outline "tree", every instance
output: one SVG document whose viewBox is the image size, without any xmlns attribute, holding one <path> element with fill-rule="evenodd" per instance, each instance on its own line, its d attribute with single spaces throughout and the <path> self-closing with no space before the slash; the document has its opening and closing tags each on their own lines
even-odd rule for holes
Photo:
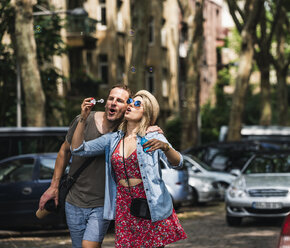
<svg viewBox="0 0 290 248">
<path fill-rule="evenodd" d="M 20 65 L 23 88 L 25 96 L 25 101 L 27 122 L 27 126 L 46 126 L 45 113 L 45 97 L 41 83 L 40 73 L 37 62 L 36 49 L 36 45 L 34 36 L 33 25 L 33 5 L 38 2 L 35 0 L 14 0 L 12 3 L 14 7 L 15 11 L 15 48 L 18 60 Z"/>
<path fill-rule="evenodd" d="M 289 44 L 290 39 L 290 25 L 289 20 L 287 16 L 287 10 L 290 11 L 289 2 L 288 3 L 288 10 L 287 7 L 287 1 L 283 0 L 282 5 L 281 12 L 277 20 L 276 38 L 277 45 L 276 46 L 276 56 L 272 56 L 272 61 L 274 65 L 276 70 L 278 90 L 277 92 L 278 106 L 278 123 L 285 126 L 289 124 L 288 103 L 288 92 L 286 79 L 289 72 L 290 56 L 289 45 L 287 49 L 287 44 Z"/>
<path fill-rule="evenodd" d="M 258 46 L 254 51 L 255 52 L 254 56 L 260 71 L 261 75 L 261 106 L 260 125 L 270 125 L 272 120 L 271 97 L 270 77 L 271 61 L 271 55 L 270 50 L 275 30 L 277 26 L 277 21 L 279 17 L 281 8 L 281 1 L 278 0 L 277 3 L 273 3 L 271 7 L 268 1 L 269 10 L 266 9 L 266 5 L 264 4 L 260 15 L 261 15 L 259 23 L 260 31 L 256 38 L 256 42 Z M 277 5 L 277 8 L 273 8 L 275 4 Z M 271 20 L 267 17 L 270 16 Z"/>
<path fill-rule="evenodd" d="M 14 33 L 14 13 L 13 9 L 10 4 L 10 0 L 0 1 L 0 56 L 0 112 L 1 117 L 0 122 L 0 126 L 16 126 L 16 103 L 17 99 L 16 92 L 16 78 L 15 57 L 12 50 L 10 45 L 2 42 L 4 35 Z"/>
<path fill-rule="evenodd" d="M 50 14 L 48 15 L 44 15 L 34 16 L 34 35 L 36 43 L 37 55 L 37 61 L 40 73 L 41 81 L 46 101 L 45 107 L 46 119 L 46 124 L 49 126 L 53 126 L 64 125 L 65 115 L 69 112 L 64 110 L 65 100 L 63 96 L 59 94 L 57 85 L 66 81 L 60 70 L 55 65 L 53 59 L 54 56 L 61 56 L 66 51 L 65 46 L 60 33 L 62 26 L 63 19 L 58 14 Z M 50 10 L 54 10 L 54 6 L 50 4 L 48 0 L 38 0 L 38 4 L 44 8 Z M 40 10 L 34 5 L 34 13 Z M 83 84 L 82 88 L 87 88 Z"/>
<path fill-rule="evenodd" d="M 187 64 L 185 90 L 185 102 L 182 107 L 182 139 L 181 148 L 185 149 L 193 145 L 197 145 L 199 141 L 198 119 L 199 113 L 199 104 L 200 82 L 200 71 L 202 60 L 201 58 L 203 54 L 203 16 L 204 0 L 196 1 L 196 12 L 192 22 L 193 30 L 192 35 L 189 44 L 187 59 Z"/>
<path fill-rule="evenodd" d="M 151 6 L 150 1 L 144 1 L 136 0 L 131 4 L 132 28 L 131 30 L 133 39 L 132 44 L 132 52 L 130 68 L 130 72 L 128 76 L 129 87 L 135 92 L 145 87 L 145 77 L 146 63 L 148 51 L 148 43 L 149 29 L 148 27 L 150 19 L 150 12 Z"/>
<path fill-rule="evenodd" d="M 265 1 L 259 0 L 246 0 L 243 12 L 235 0 L 227 0 L 230 12 L 238 30 L 242 30 L 241 35 L 242 41 L 240 53 L 240 58 L 235 87 L 230 114 L 228 137 L 226 138 L 230 141 L 240 140 L 240 132 L 242 124 L 242 118 L 244 111 L 245 100 L 245 96 L 247 91 L 249 79 L 251 73 L 254 53 L 255 36 L 256 28 L 264 2 Z M 243 18 L 239 18 L 238 15 L 241 17 Z"/>
</svg>

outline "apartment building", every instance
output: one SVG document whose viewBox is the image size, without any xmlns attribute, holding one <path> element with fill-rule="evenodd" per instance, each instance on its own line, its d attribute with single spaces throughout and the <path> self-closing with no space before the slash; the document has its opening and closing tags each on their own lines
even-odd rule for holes
<svg viewBox="0 0 290 248">
<path fill-rule="evenodd" d="M 51 4 L 57 9 L 70 11 L 66 14 L 67 24 L 62 31 L 63 38 L 69 48 L 68 54 L 54 58 L 55 64 L 71 81 L 78 72 L 85 72 L 93 78 L 100 80 L 99 93 L 100 97 L 105 97 L 111 86 L 120 82 L 128 82 L 129 73 L 134 73 L 134 67 L 131 63 L 132 45 L 136 35 L 132 21 L 131 14 L 133 1 L 127 0 L 50 0 Z M 151 4 L 150 19 L 148 26 L 148 50 L 145 80 L 144 88 L 152 92 L 157 98 L 161 107 L 159 125 L 163 126 L 166 118 L 179 112 L 180 106 L 179 96 L 184 80 L 184 67 L 182 61 L 186 56 L 188 46 L 189 34 L 188 29 L 191 29 L 197 0 L 152 0 L 147 3 Z M 206 0 L 204 12 L 204 51 L 201 84 L 201 104 L 205 103 L 210 96 L 217 77 L 217 66 L 218 62 L 217 45 L 221 32 L 221 6 L 212 0 Z M 181 8 L 182 3 L 190 7 L 184 15 Z M 60 86 L 60 93 L 63 92 Z"/>
</svg>

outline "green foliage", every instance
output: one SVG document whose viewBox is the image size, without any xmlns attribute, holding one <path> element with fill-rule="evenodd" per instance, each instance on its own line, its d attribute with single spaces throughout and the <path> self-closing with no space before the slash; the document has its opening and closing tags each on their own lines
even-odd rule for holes
<svg viewBox="0 0 290 248">
<path fill-rule="evenodd" d="M 66 116 L 67 120 L 65 121 L 69 121 L 71 120 L 77 115 L 80 113 L 80 104 L 83 100 L 84 98 L 89 97 L 95 97 L 99 95 L 99 86 L 101 82 L 100 80 L 96 79 L 91 75 L 87 73 L 85 69 L 82 69 L 72 74 L 71 80 L 71 89 L 68 94 L 66 98 Z M 103 105 L 95 105 L 94 110 L 100 111 L 104 111 Z"/>
<path fill-rule="evenodd" d="M 236 28 L 233 28 L 231 33 L 230 34 L 230 35 L 227 40 L 227 46 L 231 48 L 231 49 L 235 51 L 236 54 L 239 54 L 240 52 L 242 41 L 242 40 L 241 36 Z"/>
<path fill-rule="evenodd" d="M 0 45 L 0 102 L 1 100 L 0 109 L 0 114 L 2 118 L 0 118 L 0 126 L 16 126 L 16 103 L 17 99 L 16 92 L 16 76 L 15 57 L 13 53 L 12 47 L 1 42 Z M 14 12 L 10 4 L 10 0 L 4 0 L 0 2 L 0 19 L 1 23 L 0 28 L 0 41 L 2 41 L 2 38 L 6 32 L 9 33 L 13 32 L 14 28 Z"/>
<path fill-rule="evenodd" d="M 16 74 L 15 61 L 15 57 L 9 51 L 9 47 L 2 44 L 0 44 L 0 97 L 1 101 L 0 108 L 0 116 L 1 114 L 0 122 L 0 126 L 16 126 L 16 106 L 17 102 L 16 89 Z"/>
<path fill-rule="evenodd" d="M 37 58 L 40 71 L 42 85 L 46 98 L 46 115 L 47 125 L 57 125 L 63 122 L 60 120 L 56 120 L 55 116 L 55 112 L 61 113 L 65 111 L 65 106 L 63 98 L 59 96 L 57 88 L 58 81 L 59 82 L 65 83 L 66 81 L 64 77 L 58 72 L 58 69 L 53 66 L 53 56 L 62 54 L 67 51 L 62 40 L 60 32 L 63 24 L 63 20 L 57 15 L 50 15 L 48 16 L 34 16 L 34 28 L 35 38 L 37 46 Z M 47 5 L 45 0 L 42 0 L 38 3 L 48 9 L 51 8 Z M 39 11 L 37 8 L 33 11 Z"/>
<path fill-rule="evenodd" d="M 229 85 L 230 79 L 229 73 L 227 67 L 219 72 L 219 79 L 215 87 L 216 104 L 212 107 L 210 102 L 201 107 L 201 116 L 202 122 L 201 137 L 202 143 L 207 143 L 218 140 L 219 132 L 221 126 L 228 124 L 230 109 L 231 101 L 231 97 L 223 93 L 223 88 L 225 85 Z"/>
<path fill-rule="evenodd" d="M 50 16 L 36 16 L 34 19 L 34 28 L 35 38 L 37 45 L 37 57 L 39 65 L 42 66 L 46 62 L 51 60 L 53 55 L 60 55 L 66 51 L 60 33 L 62 25 L 62 19 L 57 15 Z"/>
<path fill-rule="evenodd" d="M 172 145 L 175 149 L 180 150 L 181 146 L 181 138 L 182 134 L 181 132 L 182 128 L 182 124 L 181 119 L 178 115 L 177 117 L 174 117 L 174 118 L 167 121 L 165 127 L 165 133 L 168 140 Z"/>
<path fill-rule="evenodd" d="M 246 98 L 244 114 L 243 119 L 244 124 L 249 125 L 258 125 L 260 117 L 261 111 L 260 103 L 261 99 L 261 95 L 259 94 L 253 94 L 255 87 L 254 85 L 249 85 L 249 87 L 247 91 Z"/>
</svg>

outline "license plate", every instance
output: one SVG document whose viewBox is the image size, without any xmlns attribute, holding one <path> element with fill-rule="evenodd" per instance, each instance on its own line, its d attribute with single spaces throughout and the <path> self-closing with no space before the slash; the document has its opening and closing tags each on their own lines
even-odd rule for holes
<svg viewBox="0 0 290 248">
<path fill-rule="evenodd" d="M 253 202 L 252 205 L 253 208 L 260 209 L 281 209 L 282 207 L 282 203 L 276 202 Z"/>
</svg>

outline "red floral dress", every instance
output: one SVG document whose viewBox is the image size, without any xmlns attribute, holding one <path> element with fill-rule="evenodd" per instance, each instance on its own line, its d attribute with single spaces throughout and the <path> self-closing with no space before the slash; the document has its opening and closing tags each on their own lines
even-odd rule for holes
<svg viewBox="0 0 290 248">
<path fill-rule="evenodd" d="M 123 162 L 123 157 L 119 154 L 120 141 L 112 156 L 111 160 L 117 179 L 117 194 L 116 209 L 115 230 L 116 234 L 115 243 L 116 247 L 129 248 L 138 248 L 159 247 L 178 241 L 178 240 L 187 238 L 186 234 L 183 229 L 174 210 L 173 210 L 172 215 L 165 219 L 160 221 L 154 222 L 150 220 L 139 218 L 131 215 L 130 213 L 131 195 L 133 198 L 138 197 L 146 198 L 143 183 L 141 183 L 135 186 L 130 186 L 130 193 L 128 187 L 125 187 L 119 183 L 119 180 L 126 179 Z M 136 149 L 129 157 L 125 158 L 126 167 L 127 173 L 129 178 L 136 178 L 141 179 L 141 175 L 137 159 Z"/>
</svg>

